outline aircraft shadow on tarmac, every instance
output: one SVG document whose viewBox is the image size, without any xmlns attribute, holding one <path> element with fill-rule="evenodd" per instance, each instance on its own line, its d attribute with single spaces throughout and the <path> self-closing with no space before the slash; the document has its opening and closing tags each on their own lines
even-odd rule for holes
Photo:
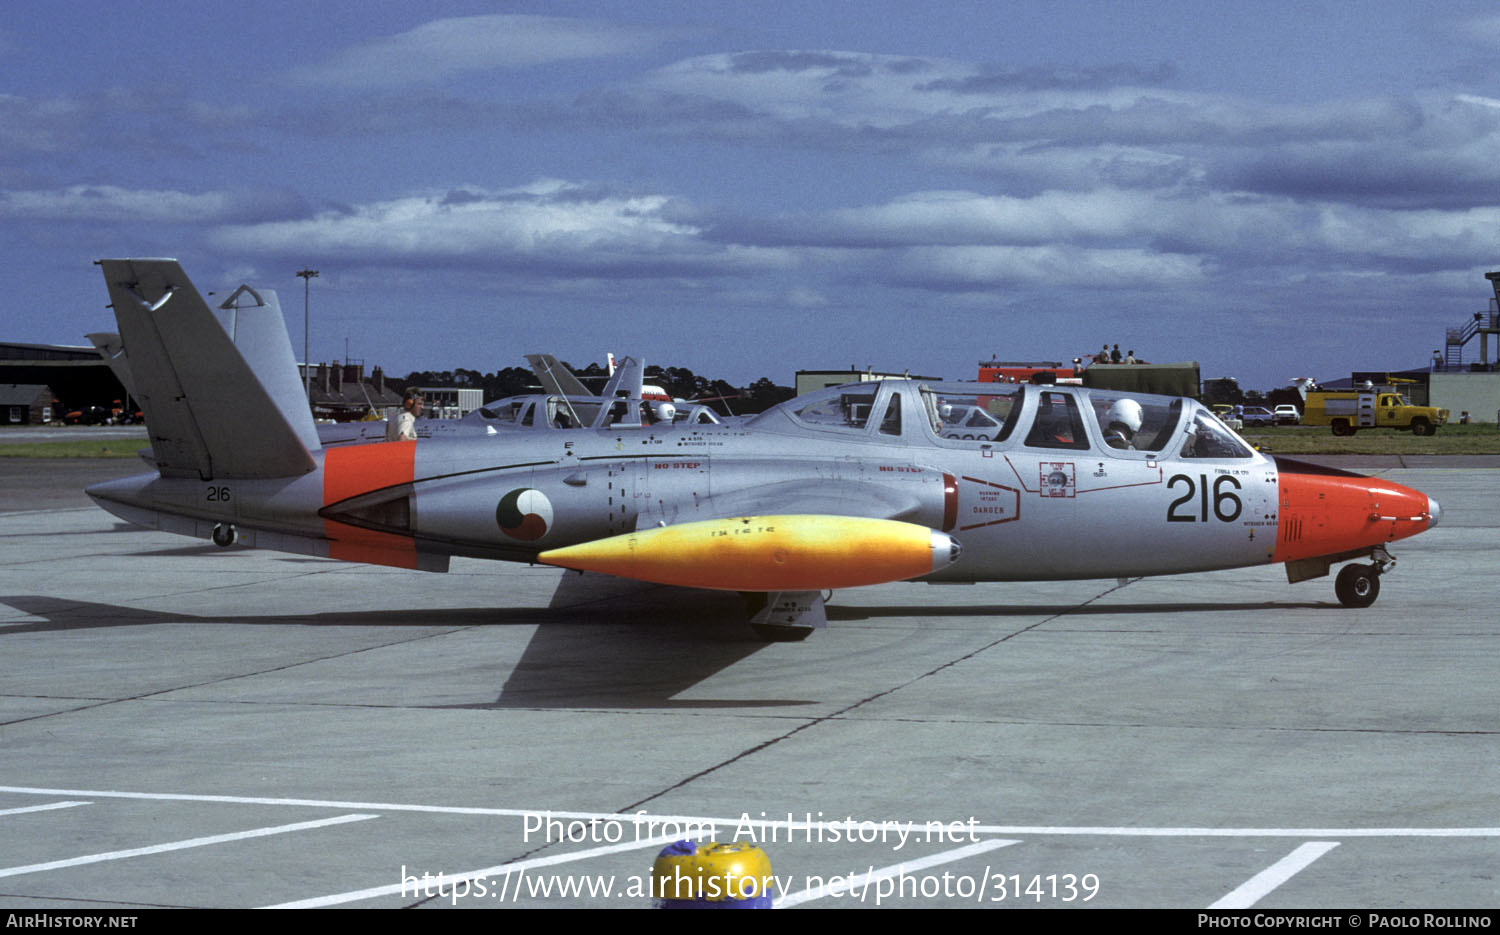
<svg viewBox="0 0 1500 935">
<path fill-rule="evenodd" d="M 14 539 L 41 538 L 52 539 L 69 536 L 91 536 L 103 533 L 138 533 L 142 531 L 139 527 L 124 523 L 115 523 L 110 528 L 104 529 L 49 530 L 35 532 L 15 532 L 5 534 L 8 540 Z M 159 554 L 144 551 L 130 554 Z"/>
<path fill-rule="evenodd" d="M 661 708 L 696 709 L 799 706 L 816 702 L 804 699 L 681 699 L 676 696 L 769 646 L 755 639 L 745 623 L 742 599 L 734 593 L 665 587 L 589 574 L 564 573 L 547 608 L 456 608 L 348 611 L 288 615 L 250 614 L 204 616 L 35 595 L 0 596 L 0 602 L 43 621 L 0 625 L 0 635 L 158 624 L 253 625 L 465 628 L 536 625 L 536 629 L 493 700 L 439 707 L 467 709 Z M 912 606 L 828 606 L 830 622 L 892 617 L 1029 617 L 1285 610 L 1331 608 L 1333 603 L 1263 601 L 1226 603 L 1058 604 Z"/>
<path fill-rule="evenodd" d="M 676 699 L 677 695 L 767 647 L 747 628 L 742 600 L 732 593 L 677 589 L 571 574 L 564 576 L 548 608 L 443 608 L 428 610 L 345 611 L 289 615 L 251 614 L 205 616 L 35 595 L 0 596 L 0 603 L 44 621 L 0 625 L 0 635 L 162 624 L 217 626 L 251 625 L 463 628 L 498 626 L 537 625 L 520 659 L 512 666 L 493 700 L 439 707 L 474 709 L 607 707 L 612 708 L 709 708 L 794 706 L 815 703 L 807 699 Z"/>
<path fill-rule="evenodd" d="M 1031 604 L 926 606 L 917 611 L 910 605 L 884 606 L 828 606 L 826 611 L 829 622 L 840 621 L 844 622 L 885 617 L 908 617 L 918 614 L 924 617 L 1024 617 L 1081 616 L 1123 614 L 1155 614 L 1164 615 L 1195 612 L 1276 611 L 1299 609 L 1337 609 L 1340 605 L 1335 601 L 1259 601 L 1255 602 L 1190 602 L 1123 604 Z"/>
</svg>

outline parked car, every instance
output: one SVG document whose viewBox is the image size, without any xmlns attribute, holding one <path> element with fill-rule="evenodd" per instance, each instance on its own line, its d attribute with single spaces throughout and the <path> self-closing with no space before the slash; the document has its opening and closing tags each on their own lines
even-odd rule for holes
<svg viewBox="0 0 1500 935">
<path fill-rule="evenodd" d="M 1241 431 L 1243 427 L 1243 422 L 1236 412 L 1236 406 L 1221 403 L 1212 405 L 1211 408 L 1215 415 L 1229 427 L 1236 431 Z"/>
<path fill-rule="evenodd" d="M 1266 408 L 1246 406 L 1241 409 L 1240 414 L 1245 426 L 1267 426 L 1274 425 L 1276 421 L 1274 413 Z"/>
<path fill-rule="evenodd" d="M 74 425 L 104 425 L 109 424 L 110 414 L 108 410 L 100 406 L 84 406 L 78 409 L 69 411 L 63 414 L 62 420 L 65 424 Z"/>
<path fill-rule="evenodd" d="M 1283 404 L 1276 407 L 1273 414 L 1274 420 L 1276 424 L 1281 424 L 1296 425 L 1301 423 L 1301 414 L 1295 405 L 1289 404 Z"/>
</svg>

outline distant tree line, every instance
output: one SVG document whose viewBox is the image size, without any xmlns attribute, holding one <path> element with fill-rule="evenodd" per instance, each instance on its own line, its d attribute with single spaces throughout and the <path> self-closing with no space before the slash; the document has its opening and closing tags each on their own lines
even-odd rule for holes
<svg viewBox="0 0 1500 935">
<path fill-rule="evenodd" d="M 792 388 L 779 385 L 765 376 L 744 387 L 736 387 L 726 381 L 697 375 L 685 367 L 647 367 L 645 382 L 659 386 L 673 397 L 688 400 L 703 400 L 721 414 L 743 414 L 759 412 L 795 395 Z M 486 402 L 501 398 L 542 392 L 536 376 L 530 368 L 508 367 L 489 374 L 467 368 L 439 371 L 413 371 L 402 381 L 391 380 L 403 390 L 407 387 L 444 387 L 479 388 Z M 595 362 L 578 368 L 565 363 L 584 383 L 597 393 L 608 380 L 607 368 Z"/>
<path fill-rule="evenodd" d="M 1278 388 L 1263 392 L 1256 390 L 1242 390 L 1232 378 L 1216 378 L 1203 381 L 1202 401 L 1213 404 L 1222 403 L 1234 405 L 1240 404 L 1270 408 L 1283 404 L 1291 404 L 1301 408 L 1302 398 L 1298 390 L 1290 386 Z"/>
</svg>

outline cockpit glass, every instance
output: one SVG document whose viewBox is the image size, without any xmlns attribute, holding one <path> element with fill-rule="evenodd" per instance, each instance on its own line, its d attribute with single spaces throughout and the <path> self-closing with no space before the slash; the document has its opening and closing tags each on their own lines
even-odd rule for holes
<svg viewBox="0 0 1500 935">
<path fill-rule="evenodd" d="M 565 401 L 552 396 L 548 401 L 548 421 L 550 425 L 563 429 L 579 427 L 580 421 L 576 413 Z"/>
<path fill-rule="evenodd" d="M 1070 450 L 1087 450 L 1092 447 L 1075 399 L 1071 394 L 1055 391 L 1044 391 L 1039 394 L 1039 401 L 1031 428 L 1024 443 L 1030 447 Z"/>
<path fill-rule="evenodd" d="M 1090 392 L 1090 404 L 1102 437 L 1109 448 L 1123 452 L 1133 451 L 1159 453 L 1167 446 L 1181 417 L 1182 400 L 1097 390 Z"/>
<path fill-rule="evenodd" d="M 705 406 L 689 406 L 677 409 L 673 415 L 673 423 L 678 424 L 719 424 L 720 420 L 713 412 Z"/>
<path fill-rule="evenodd" d="M 1180 453 L 1183 458 L 1227 459 L 1250 458 L 1254 455 L 1243 441 L 1208 411 L 1200 410 L 1194 416 L 1189 426 L 1189 436 Z"/>
<path fill-rule="evenodd" d="M 997 385 L 995 393 L 951 392 L 927 386 L 922 387 L 923 406 L 935 434 L 945 439 L 992 442 L 1008 440 L 1020 413 L 1022 397 L 1021 387 Z"/>
<path fill-rule="evenodd" d="M 522 406 L 521 404 L 512 400 L 499 400 L 490 403 L 478 410 L 486 419 L 497 422 L 514 424 Z"/>
<path fill-rule="evenodd" d="M 890 397 L 885 416 L 883 417 L 880 428 L 882 434 L 901 436 L 901 393 L 893 393 Z"/>
<path fill-rule="evenodd" d="M 817 395 L 804 405 L 792 411 L 799 421 L 816 427 L 852 430 L 865 430 L 877 392 L 873 389 L 856 389 Z"/>
</svg>

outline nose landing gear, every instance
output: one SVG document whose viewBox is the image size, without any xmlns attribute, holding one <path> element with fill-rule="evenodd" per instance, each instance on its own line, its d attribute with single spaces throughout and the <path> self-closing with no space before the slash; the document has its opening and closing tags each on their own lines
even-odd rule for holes
<svg viewBox="0 0 1500 935">
<path fill-rule="evenodd" d="M 1395 566 L 1395 559 L 1382 547 L 1376 547 L 1371 553 L 1372 565 L 1353 564 L 1345 566 L 1338 574 L 1335 583 L 1335 594 L 1344 607 L 1361 608 L 1371 606 L 1378 596 L 1380 589 L 1380 576 Z"/>
</svg>

